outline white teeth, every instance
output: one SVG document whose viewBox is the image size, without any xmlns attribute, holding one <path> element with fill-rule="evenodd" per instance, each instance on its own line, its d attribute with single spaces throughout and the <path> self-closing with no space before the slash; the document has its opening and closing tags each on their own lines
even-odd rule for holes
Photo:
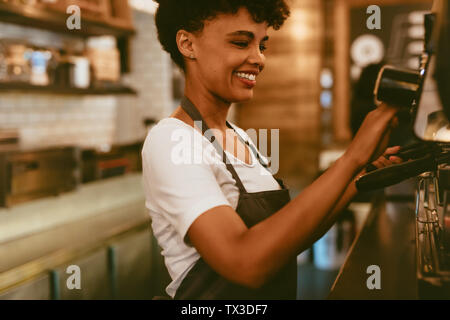
<svg viewBox="0 0 450 320">
<path fill-rule="evenodd" d="M 256 79 L 256 75 L 252 74 L 245 73 L 239 72 L 236 73 L 239 77 L 244 78 L 248 80 L 255 81 Z"/>
</svg>

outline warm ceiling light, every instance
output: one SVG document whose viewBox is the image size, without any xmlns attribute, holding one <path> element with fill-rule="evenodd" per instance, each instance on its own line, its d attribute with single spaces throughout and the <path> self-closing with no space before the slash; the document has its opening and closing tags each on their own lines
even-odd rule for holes
<svg viewBox="0 0 450 320">
<path fill-rule="evenodd" d="M 313 30 L 311 30 L 311 21 L 312 15 L 311 11 L 309 11 L 302 9 L 295 9 L 291 12 L 290 23 L 290 30 L 293 37 L 297 40 L 305 40 L 311 37 Z"/>
<path fill-rule="evenodd" d="M 130 3 L 131 7 L 137 10 L 144 11 L 153 14 L 155 13 L 158 6 L 159 5 L 155 2 L 150 0 L 131 0 Z"/>
</svg>

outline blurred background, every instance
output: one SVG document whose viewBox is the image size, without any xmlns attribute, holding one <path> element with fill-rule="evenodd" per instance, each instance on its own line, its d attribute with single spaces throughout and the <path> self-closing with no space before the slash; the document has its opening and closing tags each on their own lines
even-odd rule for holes
<svg viewBox="0 0 450 320">
<path fill-rule="evenodd" d="M 152 235 L 142 189 L 140 153 L 147 131 L 159 120 L 170 115 L 178 105 L 183 91 L 183 77 L 158 42 L 154 22 L 155 4 L 147 0 L 0 0 L 0 299 L 149 299 L 162 294 L 169 281 L 157 244 Z M 386 63 L 417 70 L 424 39 L 423 13 L 431 9 L 432 0 L 290 0 L 291 16 L 280 31 L 271 31 L 265 71 L 260 75 L 253 101 L 233 106 L 230 120 L 245 129 L 280 129 L 280 169 L 277 175 L 285 180 L 294 197 L 342 154 L 367 113 L 374 108 L 373 89 L 379 69 Z M 375 194 L 360 194 L 335 226 L 311 248 L 298 257 L 299 270 L 298 299 L 325 299 L 351 247 L 372 207 Z M 408 121 L 404 121 L 392 138 L 391 145 L 405 144 L 412 135 Z M 369 5 L 378 5 L 381 10 L 381 29 L 368 29 Z M 70 283 L 77 284 L 67 267 L 77 265 L 81 273 L 81 289 L 71 289 Z M 76 28 L 76 12 L 70 9 L 74 3 L 81 9 L 80 29 Z"/>
</svg>

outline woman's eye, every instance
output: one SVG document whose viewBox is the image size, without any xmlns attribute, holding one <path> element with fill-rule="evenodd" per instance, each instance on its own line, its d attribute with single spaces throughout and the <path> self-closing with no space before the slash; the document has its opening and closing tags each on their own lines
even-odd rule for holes
<svg viewBox="0 0 450 320">
<path fill-rule="evenodd" d="M 243 48 L 247 46 L 249 44 L 246 42 L 234 42 L 232 43 L 238 46 Z"/>
<path fill-rule="evenodd" d="M 248 42 L 235 41 L 237 42 L 232 42 L 233 44 L 238 46 L 242 48 L 244 48 L 248 47 Z M 268 47 L 264 44 L 261 44 L 260 47 L 259 46 L 261 52 L 264 52 L 267 48 Z"/>
</svg>

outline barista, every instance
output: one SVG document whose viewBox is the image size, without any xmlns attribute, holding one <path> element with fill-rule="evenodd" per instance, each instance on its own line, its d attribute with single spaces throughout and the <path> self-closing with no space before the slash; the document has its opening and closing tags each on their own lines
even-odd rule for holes
<svg viewBox="0 0 450 320">
<path fill-rule="evenodd" d="M 397 109 L 384 104 L 368 114 L 345 154 L 328 170 L 292 201 L 283 183 L 270 174 L 266 157 L 262 156 L 244 131 L 235 125 L 226 121 L 230 104 L 251 100 L 257 79 L 265 66 L 264 52 L 268 44 L 267 28 L 279 29 L 290 14 L 285 0 L 208 1 L 160 0 L 155 18 L 160 43 L 185 74 L 186 81 L 183 102 L 170 117 L 162 120 L 149 132 L 142 151 L 146 204 L 152 219 L 152 228 L 160 246 L 172 281 L 166 290 L 170 297 L 178 299 L 296 299 L 296 256 L 322 236 L 334 223 L 342 210 L 356 194 L 355 179 L 364 172 L 364 167 L 372 161 L 378 168 L 402 161 L 396 157 L 384 158 L 381 154 L 395 154 L 400 147 L 385 149 Z"/>
</svg>

